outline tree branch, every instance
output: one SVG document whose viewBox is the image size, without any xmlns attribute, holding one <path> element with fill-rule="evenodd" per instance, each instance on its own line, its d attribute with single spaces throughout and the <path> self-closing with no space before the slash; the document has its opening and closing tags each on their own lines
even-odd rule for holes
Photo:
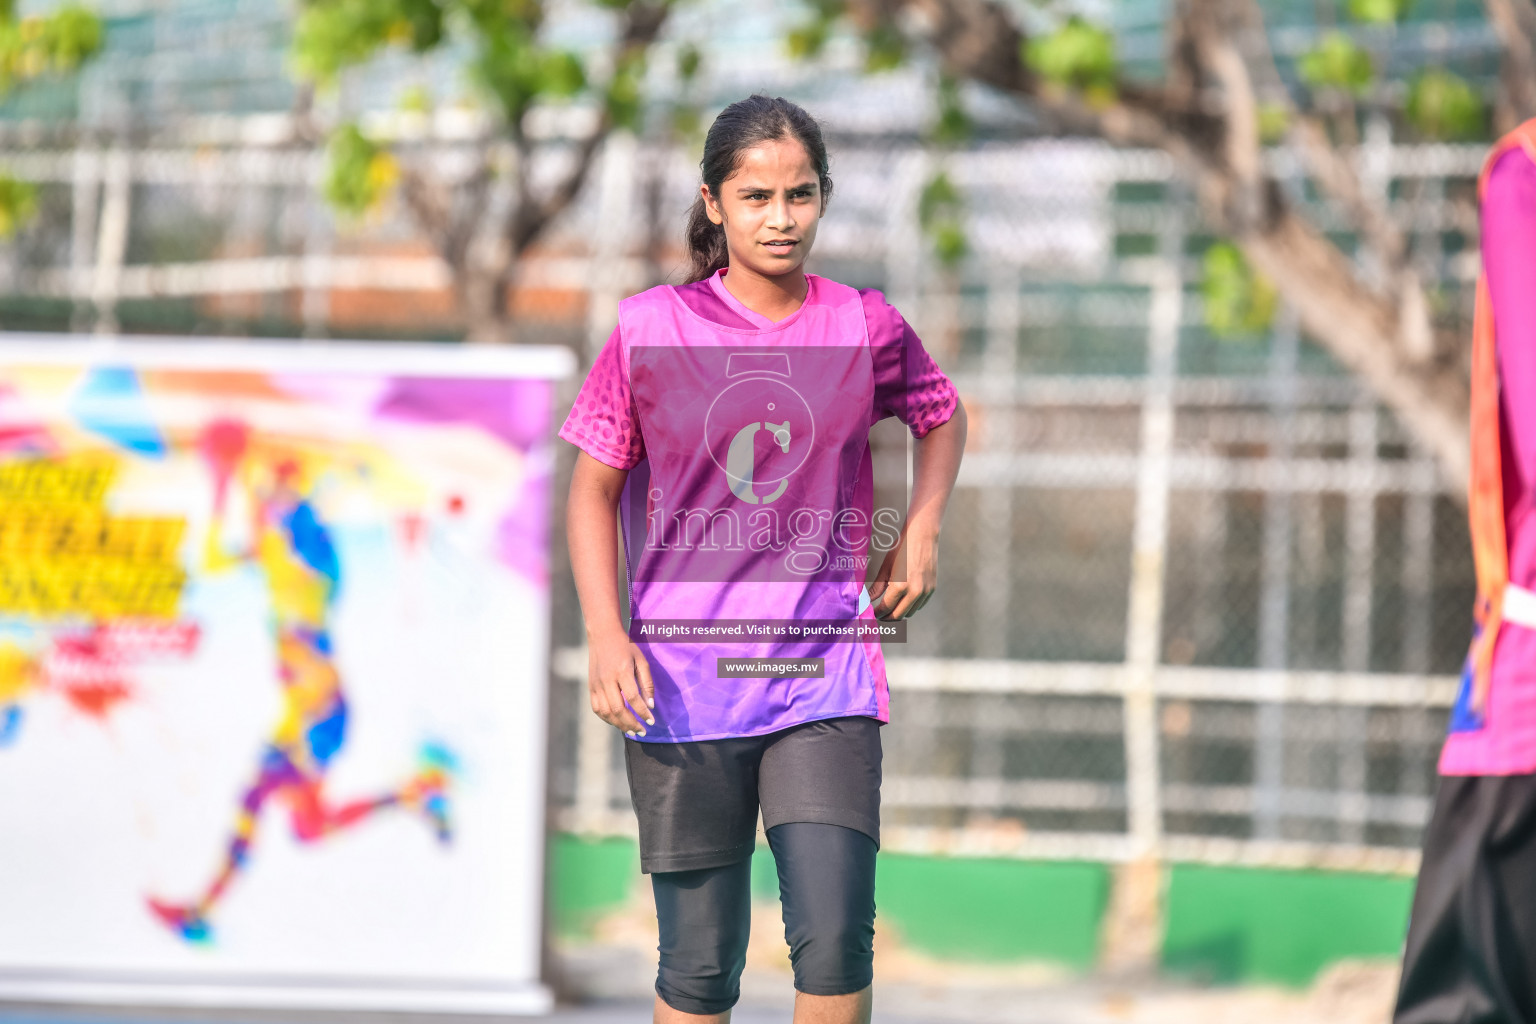
<svg viewBox="0 0 1536 1024">
<path fill-rule="evenodd" d="M 486 209 L 488 188 L 494 176 L 489 151 L 482 151 L 479 163 L 465 180 L 449 185 L 425 172 L 422 168 L 406 165 L 401 168 L 401 193 L 416 222 L 428 236 L 439 255 L 457 273 L 466 266 L 469 249 Z"/>
<path fill-rule="evenodd" d="M 1214 114 L 1221 119 L 1219 130 L 1209 131 L 1203 140 L 1204 191 L 1221 218 L 1240 230 L 1260 222 L 1264 212 L 1264 179 L 1258 127 L 1258 107 L 1247 66 L 1233 39 L 1237 11 L 1221 0 L 1187 0 L 1179 5 L 1174 27 L 1178 37 L 1174 47 L 1189 106 L 1215 107 Z M 1207 94 L 1220 99 L 1204 99 Z"/>
<path fill-rule="evenodd" d="M 556 188 L 541 201 L 530 196 L 525 200 L 521 197 L 527 194 L 526 188 L 519 189 L 519 198 L 509 219 L 508 235 L 514 260 L 519 258 L 557 216 L 565 210 L 581 191 L 588 177 L 597 152 L 612 130 L 610 118 L 606 111 L 599 117 L 598 127 L 578 144 L 573 165 Z"/>
<path fill-rule="evenodd" d="M 1029 101 L 1033 109 L 1057 132 L 1100 136 L 1118 144 L 1163 148 L 1179 144 L 1166 127 L 1172 113 L 1160 92 L 1126 83 L 1114 102 L 1098 107 L 1087 104 L 1077 96 L 1040 79 L 1022 61 L 1024 38 L 1007 8 L 990 0 L 849 0 L 850 18 L 863 27 L 884 23 L 908 29 L 935 52 L 947 74 L 977 82 Z"/>
<path fill-rule="evenodd" d="M 1035 77 L 1022 62 L 1024 38 L 1001 0 L 851 0 L 854 20 L 882 19 L 932 45 L 947 73 L 991 86 L 1015 97 L 1062 130 L 1101 137 L 1116 144 L 1158 148 L 1170 154 L 1194 186 L 1215 229 L 1230 234 L 1297 311 L 1304 328 L 1365 382 L 1437 458 L 1447 480 L 1463 484 L 1467 474 L 1467 401 L 1465 377 L 1448 353 L 1460 351 L 1456 345 L 1435 346 L 1421 284 L 1409 266 L 1403 233 L 1367 194 L 1353 166 L 1331 147 L 1316 120 L 1300 118 L 1296 138 L 1319 185 L 1358 226 L 1387 271 L 1379 288 L 1368 287 L 1349 256 L 1291 207 L 1279 183 L 1263 171 L 1257 128 L 1257 98 L 1250 75 L 1257 73 L 1270 89 L 1283 88 L 1264 39 L 1262 18 L 1252 0 L 1181 0 L 1169 28 L 1168 73 L 1159 87 L 1120 82 L 1114 102 L 1098 108 Z M 1488 0 L 1527 6 L 1530 0 Z"/>
<path fill-rule="evenodd" d="M 1321 123 L 1311 116 L 1296 117 L 1291 134 L 1291 138 L 1319 189 L 1335 203 L 1349 220 L 1357 226 L 1389 275 L 1394 275 L 1402 268 L 1407 252 L 1407 243 L 1402 231 L 1390 218 L 1381 203 L 1368 196 L 1352 163 L 1332 146 Z"/>
<path fill-rule="evenodd" d="M 586 182 L 597 152 L 613 128 L 612 113 L 605 107 L 594 130 L 579 143 L 571 169 L 550 194 L 541 200 L 535 199 L 526 187 L 521 187 L 507 226 L 514 261 L 519 258 L 556 217 L 560 215 L 580 193 Z M 656 40 L 671 10 L 666 3 L 631 3 L 625 8 L 626 18 L 615 52 L 615 67 L 644 54 Z"/>
<path fill-rule="evenodd" d="M 1511 130 L 1523 121 L 1536 115 L 1536 9 L 1529 0 L 1485 0 L 1484 6 L 1502 44 L 1501 67 L 1501 89 L 1498 130 L 1502 132 Z"/>
<path fill-rule="evenodd" d="M 1321 342 L 1374 393 L 1435 456 L 1448 483 L 1465 482 L 1468 475 L 1468 398 L 1465 379 L 1455 362 L 1446 356 L 1418 363 L 1403 357 L 1401 346 L 1402 309 L 1388 299 L 1364 287 L 1349 260 L 1321 231 L 1290 210 L 1283 212 L 1261 230 L 1237 239 L 1258 270 L 1271 280 L 1296 310 L 1304 331 Z"/>
</svg>

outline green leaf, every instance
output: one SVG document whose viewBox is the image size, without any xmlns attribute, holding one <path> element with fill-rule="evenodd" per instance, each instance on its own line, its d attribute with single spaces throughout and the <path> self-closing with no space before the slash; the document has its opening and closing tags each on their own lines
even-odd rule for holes
<svg viewBox="0 0 1536 1024">
<path fill-rule="evenodd" d="M 341 212 L 354 218 L 360 217 L 376 208 L 386 196 L 398 178 L 398 166 L 389 152 L 367 138 L 356 125 L 350 123 L 340 127 L 332 134 L 328 148 L 329 164 L 323 186 L 325 198 Z"/>
<path fill-rule="evenodd" d="M 1341 90 L 1357 95 L 1365 94 L 1375 76 L 1371 57 L 1347 35 L 1337 30 L 1324 36 L 1316 47 L 1301 57 L 1298 66 L 1302 79 L 1315 88 Z"/>
<path fill-rule="evenodd" d="M 302 77 L 323 83 L 331 83 L 342 69 L 362 63 L 391 41 L 392 29 L 401 21 L 394 3 L 384 0 L 317 0 L 303 7 L 294 26 L 293 57 L 297 71 Z"/>
<path fill-rule="evenodd" d="M 941 263 L 947 267 L 954 267 L 964 259 L 969 249 L 968 240 L 963 225 L 958 221 L 945 221 L 937 224 L 931 233 L 933 238 L 935 253 Z"/>
<path fill-rule="evenodd" d="M 569 51 L 544 49 L 538 46 L 526 25 L 511 21 L 498 23 L 494 31 L 481 34 L 480 51 L 471 66 L 472 77 L 496 100 L 507 121 L 517 121 L 539 97 L 570 98 L 587 87 L 586 70 L 579 56 Z"/>
<path fill-rule="evenodd" d="M 0 174 L 0 238 L 10 238 L 36 215 L 38 203 L 37 198 L 37 186 L 5 174 Z"/>
<path fill-rule="evenodd" d="M 101 48 L 104 30 L 101 21 L 93 12 L 79 5 L 69 4 L 47 14 L 0 21 L 0 94 L 16 84 L 44 76 L 73 70 Z"/>
<path fill-rule="evenodd" d="M 643 109 L 642 82 L 645 70 L 643 55 L 633 54 L 621 59 L 606 90 L 605 105 L 614 126 L 639 131 Z"/>
<path fill-rule="evenodd" d="M 686 104 L 679 104 L 673 107 L 671 114 L 671 130 L 676 137 L 683 140 L 693 140 L 700 136 L 702 128 L 702 114 L 697 107 Z"/>
<path fill-rule="evenodd" d="M 1274 316 L 1278 302 L 1278 295 L 1272 284 L 1254 271 L 1239 248 L 1231 242 L 1214 243 L 1205 253 L 1202 289 L 1207 326 L 1218 337 L 1229 338 L 1250 336 L 1267 330 Z"/>
<path fill-rule="evenodd" d="M 405 36 L 410 47 L 414 52 L 423 53 L 433 49 L 442 41 L 444 34 L 444 10 L 433 0 L 395 0 L 399 7 L 394 27 L 395 39 Z"/>
<path fill-rule="evenodd" d="M 829 21 L 819 17 L 790 30 L 785 37 L 785 42 L 790 58 L 797 60 L 809 60 L 819 55 L 827 42 L 831 26 Z"/>
<path fill-rule="evenodd" d="M 540 91 L 543 58 L 526 33 L 509 24 L 501 24 L 497 31 L 481 34 L 479 51 L 470 67 L 471 77 L 495 99 L 505 117 L 511 122 L 520 119 Z"/>
<path fill-rule="evenodd" d="M 945 173 L 941 171 L 928 181 L 920 193 L 918 213 L 919 223 L 925 230 L 942 218 L 955 216 L 963 207 L 963 199 L 958 189 Z"/>
<path fill-rule="evenodd" d="M 483 34 L 491 34 L 505 30 L 531 34 L 537 31 L 544 19 L 544 8 L 541 0 L 457 0 L 458 5 L 468 13 L 477 31 Z M 612 8 L 624 8 L 629 0 L 618 0 L 603 5 Z"/>
<path fill-rule="evenodd" d="M 584 66 L 579 56 L 569 51 L 551 51 L 541 55 L 537 93 L 562 98 L 568 98 L 577 94 L 586 86 L 586 74 Z"/>
<path fill-rule="evenodd" d="M 24 80 L 22 67 L 25 44 L 18 25 L 15 21 L 0 22 L 0 95 L 4 94 L 19 80 Z"/>
<path fill-rule="evenodd" d="M 1271 146 L 1281 141 L 1290 128 L 1291 116 L 1290 110 L 1282 104 L 1264 104 L 1258 108 L 1258 130 L 1261 142 Z"/>
<path fill-rule="evenodd" d="M 1436 141 L 1472 141 L 1484 138 L 1487 130 L 1484 100 L 1471 84 L 1454 74 L 1438 68 L 1421 72 L 1411 82 L 1405 109 L 1406 118 L 1424 138 Z"/>
<path fill-rule="evenodd" d="M 873 74 L 897 69 L 904 63 L 907 56 L 907 45 L 905 37 L 894 27 L 882 22 L 862 36 L 865 47 L 865 72 Z"/>
<path fill-rule="evenodd" d="M 1412 0 L 1349 0 L 1347 9 L 1350 17 L 1357 21 L 1378 24 L 1391 24 L 1400 20 L 1406 13 Z"/>
<path fill-rule="evenodd" d="M 310 0 L 302 8 L 294 27 L 293 58 L 300 76 L 319 82 L 330 83 L 342 69 L 363 63 L 387 46 L 403 46 L 417 53 L 427 52 L 444 42 L 446 12 L 439 0 Z"/>
<path fill-rule="evenodd" d="M 1027 40 L 1024 44 L 1023 58 L 1028 67 L 1047 81 L 1058 86 L 1103 95 L 1113 95 L 1117 73 L 1117 58 L 1114 38 L 1108 30 L 1074 16 L 1053 33 Z"/>
<path fill-rule="evenodd" d="M 922 229 L 932 242 L 936 256 L 943 265 L 952 267 L 964 259 L 969 247 L 964 225 L 965 206 L 963 196 L 945 172 L 939 171 L 924 187 L 919 196 L 918 219 Z"/>
<path fill-rule="evenodd" d="M 807 20 L 789 31 L 785 38 L 785 44 L 790 57 L 797 60 L 807 60 L 818 56 L 824 48 L 836 23 L 846 12 L 844 0 L 810 0 L 811 13 Z"/>
<path fill-rule="evenodd" d="M 943 75 L 940 79 L 938 91 L 938 115 L 931 134 L 933 141 L 943 146 L 957 146 L 969 140 L 973 130 L 973 124 L 963 105 L 959 84 L 952 78 Z"/>
<path fill-rule="evenodd" d="M 697 45 L 690 42 L 683 45 L 677 52 L 676 61 L 677 72 L 680 79 L 686 83 L 690 83 L 696 78 L 702 63 L 702 54 Z"/>
<path fill-rule="evenodd" d="M 402 112 L 422 114 L 430 113 L 434 105 L 434 101 L 431 91 L 421 84 L 416 84 L 409 87 L 402 92 L 397 105 Z"/>
<path fill-rule="evenodd" d="M 102 23 L 95 13 L 81 6 L 69 5 L 57 9 L 43 20 L 43 46 L 47 52 L 51 71 L 68 71 L 76 68 L 99 50 L 102 44 L 104 31 Z"/>
</svg>

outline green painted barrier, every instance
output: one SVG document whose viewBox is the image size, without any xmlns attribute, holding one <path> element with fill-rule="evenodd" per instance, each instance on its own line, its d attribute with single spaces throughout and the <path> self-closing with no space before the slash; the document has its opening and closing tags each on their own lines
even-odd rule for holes
<svg viewBox="0 0 1536 1024">
<path fill-rule="evenodd" d="M 1412 878 L 1337 872 L 1288 871 L 1177 865 L 1170 872 L 1162 963 L 1170 972 L 1212 982 L 1261 981 L 1306 986 L 1329 964 L 1347 958 L 1397 958 L 1404 940 L 1414 883 Z"/>
<path fill-rule="evenodd" d="M 555 932 L 563 936 L 580 936 L 588 933 L 596 919 L 625 905 L 641 878 L 637 844 L 627 839 L 585 839 L 566 834 L 557 834 L 550 841 L 548 874 L 551 898 L 550 906 Z"/>
<path fill-rule="evenodd" d="M 1096 959 L 1099 927 L 1108 897 L 1109 873 L 1104 865 L 1078 862 L 1065 863 L 996 859 L 927 857 L 890 854 L 881 856 L 877 876 L 877 900 L 880 917 L 908 947 L 940 957 L 984 961 L 1052 961 L 1084 970 Z"/>
<path fill-rule="evenodd" d="M 1177 865 L 1169 869 L 1163 965 L 1170 973 L 1214 983 L 1265 982 L 1306 986 L 1330 963 L 1352 958 L 1394 958 L 1399 955 L 1414 884 L 1409 878 L 1337 872 L 1286 871 Z M 880 925 L 908 947 L 939 958 L 984 962 L 1045 961 L 1088 970 L 1095 963 L 1112 874 L 1105 864 L 881 854 L 878 865 L 877 898 Z M 587 840 L 561 834 L 550 841 L 551 905 L 557 933 L 567 936 L 587 935 L 598 917 L 623 907 L 643 884 L 635 844 L 625 839 Z M 763 846 L 753 855 L 752 886 L 756 900 L 777 899 L 777 877 L 771 853 Z"/>
<path fill-rule="evenodd" d="M 1061 863 L 985 858 L 959 858 L 880 854 L 877 869 L 878 926 L 891 930 L 903 945 L 938 957 L 988 962 L 1049 961 L 1083 969 L 1092 965 L 1096 955 L 1099 924 L 1107 900 L 1109 875 L 1103 864 Z M 755 899 L 777 899 L 778 885 L 773 859 L 766 847 L 759 847 L 753 862 L 753 890 Z"/>
</svg>

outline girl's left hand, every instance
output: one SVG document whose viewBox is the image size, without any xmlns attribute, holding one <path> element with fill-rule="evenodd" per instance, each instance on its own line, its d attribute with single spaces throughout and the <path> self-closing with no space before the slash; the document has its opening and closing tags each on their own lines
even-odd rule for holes
<svg viewBox="0 0 1536 1024">
<path fill-rule="evenodd" d="M 936 589 L 937 575 L 937 536 L 924 531 L 909 531 L 903 534 L 900 542 L 886 555 L 876 576 L 869 588 L 872 609 L 876 617 L 883 620 L 898 620 L 908 618 L 926 604 Z M 905 566 L 900 580 L 891 581 L 897 566 Z"/>
</svg>

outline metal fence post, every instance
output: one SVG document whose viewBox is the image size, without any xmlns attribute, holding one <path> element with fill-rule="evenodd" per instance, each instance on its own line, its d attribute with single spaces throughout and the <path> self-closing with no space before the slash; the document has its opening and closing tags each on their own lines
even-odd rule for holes
<svg viewBox="0 0 1536 1024">
<path fill-rule="evenodd" d="M 890 181 L 890 200 L 882 224 L 885 247 L 886 294 L 889 301 L 899 309 L 921 336 L 933 328 L 926 314 L 923 283 L 926 247 L 919 219 L 918 204 L 929 162 L 925 151 L 913 148 L 894 159 Z"/>
<path fill-rule="evenodd" d="M 1346 497 L 1346 546 L 1344 590 L 1343 669 L 1347 672 L 1367 672 L 1370 668 L 1374 591 L 1373 567 L 1375 560 L 1377 487 L 1370 472 L 1379 457 L 1379 414 L 1373 397 L 1361 395 L 1350 414 L 1350 458 L 1360 471 L 1359 484 Z M 1365 840 L 1368 711 L 1363 708 L 1341 708 L 1338 721 L 1339 769 L 1338 785 L 1340 830 L 1339 840 L 1351 844 L 1361 844 Z"/>
<path fill-rule="evenodd" d="M 1014 488 L 1005 482 L 983 489 L 978 498 L 978 514 L 981 527 L 976 538 L 977 594 L 974 647 L 977 657 L 1007 657 L 1013 567 L 1012 543 Z M 997 266 L 988 274 L 986 311 L 987 325 L 984 372 L 996 382 L 1013 382 L 1016 374 L 1019 340 L 1021 275 L 1016 267 Z M 1006 453 L 1013 451 L 1018 404 L 1011 395 L 997 398 L 984 407 L 980 425 L 984 451 Z"/>
<path fill-rule="evenodd" d="M 1285 669 L 1289 662 L 1293 496 L 1286 490 L 1267 489 L 1264 493 L 1264 512 L 1261 563 L 1261 594 L 1258 631 L 1258 668 L 1269 670 Z M 1255 714 L 1254 828 L 1257 838 L 1274 839 L 1280 837 L 1285 758 L 1285 704 L 1276 702 L 1258 704 Z M 1280 313 L 1272 336 L 1268 370 L 1275 389 L 1271 400 L 1273 437 L 1268 457 L 1276 464 L 1285 464 L 1295 456 L 1299 325 L 1294 310 L 1287 306 Z"/>
<path fill-rule="evenodd" d="M 305 260 L 300 308 L 305 338 L 323 338 L 328 334 L 331 315 L 331 288 L 324 276 L 324 268 L 334 249 L 335 224 L 333 214 L 316 184 L 306 184 L 297 202 L 305 205 L 308 215 L 303 234 L 303 249 Z M 318 181 L 319 164 L 316 160 L 314 179 Z"/>
<path fill-rule="evenodd" d="M 73 153 L 71 164 L 71 242 L 69 251 L 72 293 L 78 295 L 81 281 L 88 278 L 95 260 L 95 249 L 102 173 L 100 153 L 94 148 L 83 146 Z M 92 321 L 90 305 L 76 297 L 71 318 L 71 329 L 80 333 L 90 331 Z"/>
<path fill-rule="evenodd" d="M 1416 451 L 1414 466 L 1426 481 L 1421 488 L 1405 496 L 1403 551 L 1401 576 L 1406 602 L 1401 625 L 1402 660 L 1397 670 L 1412 674 L 1423 674 L 1429 672 L 1433 631 L 1432 594 L 1434 582 L 1434 533 L 1435 495 L 1432 489 L 1438 469 L 1432 458 L 1422 451 Z"/>
<path fill-rule="evenodd" d="M 634 218 L 634 185 L 637 163 L 637 141 L 630 131 L 615 131 L 604 141 L 597 169 L 600 228 L 592 242 L 591 284 L 588 290 L 586 357 L 588 361 L 594 359 L 606 343 L 617 321 L 619 302 L 626 294 L 623 265 L 629 242 L 629 230 Z"/>
<path fill-rule="evenodd" d="M 1013 566 L 1013 487 L 1005 482 L 983 489 L 977 498 L 975 609 L 973 649 L 977 657 L 1004 658 L 1008 655 Z M 986 345 L 983 358 L 984 372 L 997 381 L 1012 381 L 1015 377 L 1019 339 L 1021 277 L 1016 267 L 997 265 L 988 273 L 986 299 Z M 996 724 L 1008 714 L 1008 698 L 988 695 L 973 698 L 970 773 L 972 780 L 1002 779 L 1005 775 L 1004 738 Z M 1017 406 L 1011 395 L 988 402 L 979 421 L 983 450 L 1007 453 L 1013 451 Z"/>
<path fill-rule="evenodd" d="M 1172 463 L 1175 382 L 1183 287 L 1177 261 L 1180 247 L 1173 247 L 1157 265 L 1152 278 L 1146 387 L 1143 400 L 1126 647 L 1124 706 L 1129 839 L 1128 861 L 1119 867 L 1104 935 L 1102 959 L 1105 968 L 1118 971 L 1143 970 L 1155 966 L 1161 938 L 1162 902 L 1162 824 L 1156 678 L 1161 642 L 1166 569 L 1168 512 Z"/>
<path fill-rule="evenodd" d="M 132 169 L 131 155 L 126 149 L 116 148 L 107 156 L 104 174 L 104 194 L 95 250 L 95 269 L 92 292 L 96 315 L 95 334 L 115 334 L 119 327 L 116 311 L 123 265 L 125 260 L 131 211 Z"/>
<path fill-rule="evenodd" d="M 575 830 L 583 834 L 598 834 L 606 832 L 610 801 L 609 777 L 611 766 L 611 751 L 614 729 L 591 711 L 585 694 L 587 680 L 583 671 L 582 677 L 575 681 L 576 695 L 577 731 L 573 817 Z"/>
</svg>

